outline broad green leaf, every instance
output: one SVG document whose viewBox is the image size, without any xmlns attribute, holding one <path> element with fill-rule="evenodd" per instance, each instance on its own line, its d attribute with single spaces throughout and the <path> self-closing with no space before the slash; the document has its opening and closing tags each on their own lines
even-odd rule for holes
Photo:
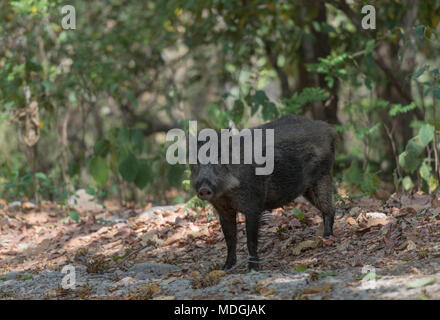
<svg viewBox="0 0 440 320">
<path fill-rule="evenodd" d="M 35 177 L 40 179 L 42 180 L 46 180 L 48 179 L 46 175 L 47 174 L 45 174 L 41 172 L 37 172 L 35 175 Z"/>
<path fill-rule="evenodd" d="M 430 165 L 429 165 L 425 162 L 423 162 L 419 169 L 419 173 L 422 179 L 425 179 L 423 180 L 428 181 L 430 177 L 432 169 Z"/>
<path fill-rule="evenodd" d="M 241 122 L 244 112 L 244 105 L 242 101 L 240 100 L 236 100 L 234 103 L 231 113 L 232 120 L 237 124 Z"/>
<path fill-rule="evenodd" d="M 150 163 L 146 160 L 143 159 L 139 160 L 139 168 L 138 172 L 134 181 L 135 185 L 140 189 L 142 189 L 152 180 L 153 176 Z"/>
<path fill-rule="evenodd" d="M 424 124 L 420 129 L 418 134 L 419 140 L 423 147 L 425 147 L 433 140 L 434 136 L 434 128 L 433 126 L 429 124 Z"/>
<path fill-rule="evenodd" d="M 434 96 L 436 99 L 440 99 L 440 86 L 436 86 L 438 87 L 435 87 L 433 92 Z"/>
<path fill-rule="evenodd" d="M 371 53 L 374 50 L 375 40 L 374 39 L 367 41 L 367 42 L 365 50 L 365 54 L 367 55 Z"/>
<path fill-rule="evenodd" d="M 406 150 L 410 155 L 410 156 L 414 156 L 416 157 L 422 154 L 424 147 L 420 144 L 414 139 L 413 139 L 409 141 L 407 145 Z"/>
<path fill-rule="evenodd" d="M 121 160 L 119 164 L 119 172 L 124 180 L 128 182 L 133 182 L 135 179 L 138 173 L 139 169 L 139 164 L 137 159 L 132 153 L 128 153 L 128 155 L 122 159 Z"/>
<path fill-rule="evenodd" d="M 435 176 L 436 175 L 431 174 L 428 179 L 427 181 L 429 189 L 429 192 L 432 193 L 437 189 L 439 185 L 439 181 L 438 180 Z"/>
<path fill-rule="evenodd" d="M 408 191 L 414 187 L 412 186 L 414 186 L 412 181 L 410 177 L 408 176 L 407 176 L 403 178 L 402 183 L 403 186 L 406 191 Z"/>
<path fill-rule="evenodd" d="M 277 109 L 275 104 L 271 102 L 266 102 L 263 104 L 262 115 L 264 120 L 267 121 L 276 119 L 278 117 L 279 113 Z"/>
<path fill-rule="evenodd" d="M 416 156 L 414 154 L 407 152 L 409 151 L 404 151 L 403 153 L 399 155 L 399 165 L 408 172 L 411 173 L 415 171 L 418 167 L 420 163 L 420 159 Z"/>
<path fill-rule="evenodd" d="M 308 269 L 306 265 L 302 264 L 297 266 L 293 269 L 297 272 L 304 272 Z"/>
<path fill-rule="evenodd" d="M 265 92 L 261 90 L 257 90 L 254 95 L 252 99 L 253 103 L 257 105 L 261 105 L 268 100 L 267 96 Z"/>
<path fill-rule="evenodd" d="M 304 214 L 300 209 L 296 208 L 295 207 L 292 211 L 292 212 L 299 220 L 303 220 L 305 216 L 304 215 Z"/>
<path fill-rule="evenodd" d="M 178 187 L 181 185 L 183 178 L 185 170 L 185 167 L 182 165 L 173 165 L 171 166 L 170 166 L 167 174 L 168 180 L 173 186 Z"/>
<path fill-rule="evenodd" d="M 110 149 L 110 142 L 106 139 L 100 139 L 95 142 L 94 149 L 94 155 L 97 156 L 102 157 L 106 157 Z"/>
<path fill-rule="evenodd" d="M 90 161 L 89 165 L 89 169 L 90 173 L 97 184 L 102 187 L 107 183 L 109 176 L 109 170 L 107 162 L 104 158 L 100 157 L 93 157 Z"/>
<path fill-rule="evenodd" d="M 79 220 L 79 214 L 77 212 L 73 211 L 72 211 L 70 212 L 69 213 L 69 217 L 76 222 L 80 221 Z"/>
<path fill-rule="evenodd" d="M 141 129 L 133 129 L 131 133 L 131 142 L 134 148 L 140 152 L 142 152 L 144 143 L 144 138 L 143 133 Z"/>
</svg>

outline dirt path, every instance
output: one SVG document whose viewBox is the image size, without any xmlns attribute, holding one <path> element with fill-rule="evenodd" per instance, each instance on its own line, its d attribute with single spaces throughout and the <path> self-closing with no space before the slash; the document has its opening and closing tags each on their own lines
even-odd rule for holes
<svg viewBox="0 0 440 320">
<path fill-rule="evenodd" d="M 217 218 L 210 209 L 184 210 L 182 206 L 136 210 L 107 209 L 102 213 L 81 215 L 79 223 L 68 220 L 63 222 L 63 214 L 57 213 L 60 209 L 52 204 L 44 204 L 41 210 L 13 210 L 3 202 L 0 212 L 0 299 L 282 299 L 440 299 L 440 217 L 439 198 L 422 194 L 412 196 L 394 195 L 386 202 L 366 197 L 356 200 L 339 202 L 334 237 L 326 241 L 320 237 L 321 221 L 318 212 L 303 199 L 297 200 L 292 206 L 275 210 L 268 216 L 261 231 L 260 252 L 263 271 L 247 273 L 245 262 L 229 273 L 218 270 L 225 256 L 225 245 Z M 240 216 L 238 260 L 243 262 L 247 256 L 244 231 L 244 218 Z M 73 273 L 75 286 L 69 288 Z"/>
</svg>

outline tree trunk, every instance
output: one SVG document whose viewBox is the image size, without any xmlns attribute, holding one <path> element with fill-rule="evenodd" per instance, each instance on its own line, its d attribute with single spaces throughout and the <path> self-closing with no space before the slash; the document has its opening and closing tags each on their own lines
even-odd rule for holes
<svg viewBox="0 0 440 320">
<path fill-rule="evenodd" d="M 330 96 L 326 101 L 309 103 L 306 109 L 311 111 L 313 119 L 323 120 L 333 124 L 339 123 L 337 116 L 338 94 L 337 96 L 338 83 L 336 78 L 332 88 L 328 87 L 324 74 L 320 74 L 313 72 L 307 72 L 305 65 L 318 62 L 318 57 L 326 57 L 330 54 L 330 50 L 328 34 L 324 32 L 319 32 L 314 29 L 312 31 L 313 39 L 304 37 L 300 48 L 301 52 L 299 63 L 299 81 L 298 90 L 300 91 L 307 87 L 318 87 L 323 88 L 329 92 Z M 301 15 L 304 17 L 307 11 L 317 7 L 318 13 L 314 21 L 321 23 L 326 22 L 327 17 L 325 3 L 320 1 L 308 1 L 303 2 L 305 6 Z"/>
</svg>

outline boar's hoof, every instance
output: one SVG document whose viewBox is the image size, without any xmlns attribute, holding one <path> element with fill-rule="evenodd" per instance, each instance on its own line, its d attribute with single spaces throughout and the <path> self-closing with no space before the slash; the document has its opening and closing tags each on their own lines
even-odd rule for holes
<svg viewBox="0 0 440 320">
<path fill-rule="evenodd" d="M 255 270 L 253 271 L 258 271 L 259 269 L 259 263 L 257 262 L 249 262 L 248 265 L 248 270 L 250 271 Z"/>
<path fill-rule="evenodd" d="M 333 236 L 333 232 L 331 231 L 324 231 L 324 236 L 323 234 L 324 238 L 328 239 L 326 238 L 329 238 L 331 236 Z"/>
<path fill-rule="evenodd" d="M 235 262 L 232 263 L 226 262 L 223 267 L 223 268 L 221 269 L 226 271 L 232 268 L 235 264 Z"/>
</svg>

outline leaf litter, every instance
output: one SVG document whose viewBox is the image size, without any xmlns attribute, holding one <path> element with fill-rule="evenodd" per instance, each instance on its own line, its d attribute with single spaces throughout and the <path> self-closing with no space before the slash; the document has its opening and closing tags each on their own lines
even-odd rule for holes
<svg viewBox="0 0 440 320">
<path fill-rule="evenodd" d="M 440 265 L 440 196 L 420 193 L 407 195 L 394 194 L 383 200 L 372 197 L 363 197 L 345 202 L 344 208 L 339 208 L 334 227 L 335 236 L 328 239 L 321 238 L 322 221 L 317 210 L 301 197 L 290 205 L 272 211 L 261 227 L 259 255 L 262 263 L 260 272 L 247 272 L 247 253 L 244 216 L 238 218 L 238 265 L 234 270 L 226 272 L 220 270 L 226 254 L 224 239 L 218 220 L 210 207 L 196 211 L 178 206 L 171 210 L 149 208 L 123 208 L 113 205 L 100 212 L 80 212 L 68 221 L 62 219 L 67 215 L 58 205 L 48 202 L 34 208 L 3 205 L 0 214 L 0 294 L 6 299 L 34 298 L 99 299 L 137 299 L 192 298 L 200 296 L 205 298 L 284 299 L 343 299 L 347 298 L 400 299 L 440 298 L 440 282 L 437 275 Z M 62 277 L 61 268 L 71 264 L 80 270 L 83 281 L 77 290 L 59 290 Z M 47 285 L 52 291 L 37 287 L 38 278 L 52 273 L 57 273 L 57 280 Z M 362 280 L 376 281 L 377 290 L 362 290 Z M 374 267 L 377 271 L 361 272 L 366 266 Z M 142 269 L 145 263 L 154 265 L 154 269 Z M 255 286 L 263 280 L 269 280 L 264 286 Z M 147 209 L 153 213 L 146 216 L 141 215 Z M 368 277 L 368 272 L 381 276 Z"/>
</svg>

